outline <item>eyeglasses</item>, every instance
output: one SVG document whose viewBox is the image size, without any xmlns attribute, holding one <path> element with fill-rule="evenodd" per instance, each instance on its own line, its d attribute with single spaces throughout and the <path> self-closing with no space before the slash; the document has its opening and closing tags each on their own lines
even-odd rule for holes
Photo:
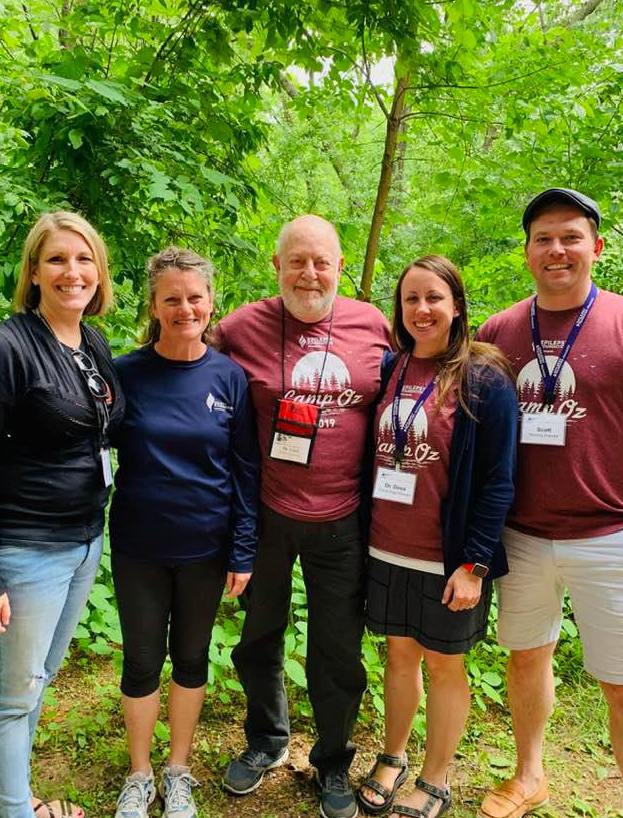
<svg viewBox="0 0 623 818">
<path fill-rule="evenodd" d="M 90 356 L 80 350 L 76 350 L 71 353 L 73 359 L 77 365 L 85 379 L 88 389 L 93 396 L 101 400 L 105 400 L 109 398 L 110 394 L 110 390 L 107 383 L 97 370 Z"/>
</svg>

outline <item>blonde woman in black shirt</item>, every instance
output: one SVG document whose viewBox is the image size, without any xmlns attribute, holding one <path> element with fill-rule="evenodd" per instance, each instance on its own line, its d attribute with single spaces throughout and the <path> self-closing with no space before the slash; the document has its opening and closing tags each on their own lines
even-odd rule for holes
<svg viewBox="0 0 623 818">
<path fill-rule="evenodd" d="M 77 214 L 59 212 L 41 215 L 26 239 L 15 298 L 16 314 L 0 325 L 0 816 L 7 818 L 84 818 L 83 810 L 65 801 L 42 802 L 30 790 L 30 754 L 45 687 L 55 676 L 75 630 L 99 564 L 105 508 L 111 481 L 108 436 L 123 416 L 123 399 L 105 340 L 96 330 L 82 323 L 82 316 L 101 314 L 112 304 L 112 293 L 105 245 L 92 226 Z"/>
</svg>

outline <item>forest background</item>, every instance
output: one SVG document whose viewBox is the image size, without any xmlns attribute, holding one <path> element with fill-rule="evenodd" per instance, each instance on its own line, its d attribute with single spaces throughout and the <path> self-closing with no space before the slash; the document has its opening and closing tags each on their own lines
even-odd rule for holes
<svg viewBox="0 0 623 818">
<path fill-rule="evenodd" d="M 623 49 L 622 0 L 145 0 L 0 0 L 0 318 L 9 314 L 23 239 L 40 211 L 62 209 L 78 210 L 99 229 L 109 246 L 117 308 L 98 322 L 116 355 L 135 346 L 145 314 L 144 260 L 170 242 L 210 255 L 216 266 L 216 318 L 243 303 L 277 292 L 270 260 L 279 226 L 300 213 L 315 212 L 337 224 L 346 258 L 341 293 L 371 301 L 388 313 L 395 281 L 405 263 L 431 251 L 447 254 L 464 272 L 473 326 L 532 291 L 523 259 L 522 209 L 533 194 L 553 185 L 580 189 L 601 203 L 606 247 L 596 271 L 599 285 L 623 292 L 619 259 L 623 236 Z M 81 747 L 113 768 L 119 780 L 127 762 L 119 720 L 116 684 L 120 637 L 109 570 L 107 554 L 78 632 L 65 682 L 77 697 L 85 678 L 98 702 L 68 710 L 50 689 L 39 749 L 60 755 L 80 798 L 107 808 L 115 801 L 104 785 L 86 783 Z M 592 776 L 603 783 L 616 775 L 609 757 L 603 703 L 581 670 L 581 652 L 571 611 L 567 608 L 556 670 L 561 700 L 572 700 L 588 733 L 570 750 L 596 759 Z M 505 652 L 496 646 L 492 637 L 469 656 L 469 673 L 477 707 L 484 717 L 470 730 L 463 756 L 497 725 L 501 737 L 480 751 L 488 772 L 507 773 L 512 757 L 503 706 Z M 222 710 L 205 716 L 222 738 L 203 739 L 206 768 L 220 770 L 235 749 L 222 743 L 223 715 L 232 707 L 237 725 L 242 698 L 229 659 L 243 616 L 232 603 L 224 607 L 212 639 L 210 689 Z M 304 675 L 306 605 L 302 580 L 296 576 L 285 666 L 294 702 L 295 725 L 304 733 L 311 725 Z M 363 649 L 370 681 L 362 722 L 376 740 L 382 711 L 382 643 L 368 636 Z M 623 816 L 619 779 L 614 800 L 571 789 L 566 814 Z M 165 718 L 158 724 L 156 750 L 167 741 Z M 424 737 L 423 711 L 416 716 L 414 742 Z M 277 810 L 278 815 L 305 813 L 305 797 L 299 794 L 295 811 Z M 222 814 L 210 795 L 203 814 Z"/>
</svg>

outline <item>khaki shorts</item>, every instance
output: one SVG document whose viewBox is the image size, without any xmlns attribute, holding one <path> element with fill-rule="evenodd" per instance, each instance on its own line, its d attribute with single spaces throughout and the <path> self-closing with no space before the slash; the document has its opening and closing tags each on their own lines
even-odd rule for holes
<svg viewBox="0 0 623 818">
<path fill-rule="evenodd" d="M 565 588 L 569 593 L 584 652 L 584 664 L 586 671 L 600 681 L 623 685 L 623 530 L 596 538 L 565 540 L 546 540 L 506 528 L 503 535 L 509 566 L 509 574 L 497 580 L 499 613 L 498 624 L 498 642 L 512 650 L 525 650 L 542 646 L 558 640 L 562 620 L 562 604 Z"/>
</svg>

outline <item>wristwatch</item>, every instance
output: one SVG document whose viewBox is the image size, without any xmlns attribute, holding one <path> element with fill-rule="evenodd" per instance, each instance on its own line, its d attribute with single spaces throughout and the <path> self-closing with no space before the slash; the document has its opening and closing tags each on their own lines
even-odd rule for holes
<svg viewBox="0 0 623 818">
<path fill-rule="evenodd" d="M 489 568 L 485 565 L 478 563 L 463 563 L 462 566 L 463 568 L 473 575 L 480 578 L 485 578 L 489 572 Z"/>
</svg>

